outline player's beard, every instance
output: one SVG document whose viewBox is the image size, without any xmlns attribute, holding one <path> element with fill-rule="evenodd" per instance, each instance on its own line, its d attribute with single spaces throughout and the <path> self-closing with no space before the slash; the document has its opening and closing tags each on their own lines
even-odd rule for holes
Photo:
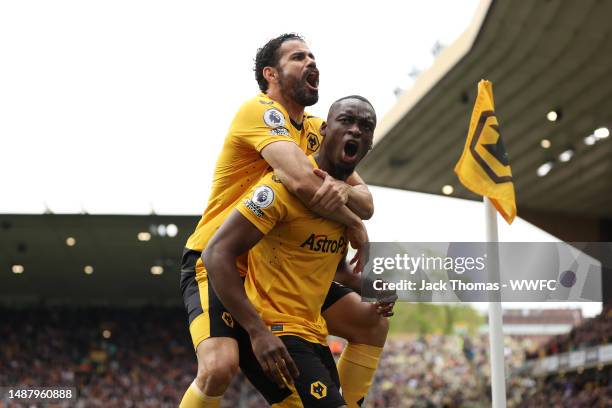
<svg viewBox="0 0 612 408">
<path fill-rule="evenodd" d="M 279 73 L 279 83 L 284 93 L 286 93 L 289 97 L 302 106 L 313 106 L 319 99 L 318 90 L 312 90 L 307 87 L 305 78 L 298 80 L 290 81 L 281 73 Z"/>
</svg>

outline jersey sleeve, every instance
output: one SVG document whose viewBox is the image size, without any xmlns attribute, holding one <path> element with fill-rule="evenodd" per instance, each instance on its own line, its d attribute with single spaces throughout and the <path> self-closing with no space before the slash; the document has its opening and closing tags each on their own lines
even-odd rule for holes
<svg viewBox="0 0 612 408">
<path fill-rule="evenodd" d="M 282 185 L 273 179 L 273 172 L 265 176 L 246 194 L 240 199 L 235 208 L 257 228 L 264 234 L 267 234 L 276 224 L 284 219 L 287 215 L 288 210 L 286 200 L 286 191 Z"/>
<path fill-rule="evenodd" d="M 264 99 L 256 98 L 245 103 L 241 108 L 234 119 L 232 126 L 232 132 L 234 136 L 234 140 L 237 144 L 254 149 L 259 153 L 266 146 L 271 143 L 279 141 L 288 141 L 299 144 L 299 141 L 295 140 L 288 128 L 289 118 L 284 114 L 282 110 L 268 103 Z"/>
</svg>

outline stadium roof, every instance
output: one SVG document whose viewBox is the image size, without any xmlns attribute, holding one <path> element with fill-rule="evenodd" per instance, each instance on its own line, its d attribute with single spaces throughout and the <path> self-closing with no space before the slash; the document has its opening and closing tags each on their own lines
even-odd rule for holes
<svg viewBox="0 0 612 408">
<path fill-rule="evenodd" d="M 3 267 L 0 276 L 0 301 L 19 304 L 26 304 L 42 302 L 68 304 L 132 305 L 149 304 L 181 304 L 179 285 L 179 267 L 182 247 L 200 217 L 189 216 L 53 215 L 12 215 L 2 214 L 0 218 L 0 263 Z M 90 274 L 85 272 L 86 265 L 91 267 Z M 5 265 L 11 265 L 9 270 L 4 269 Z"/>
<path fill-rule="evenodd" d="M 182 305 L 179 283 L 180 259 L 184 244 L 200 216 L 121 215 L 59 214 L 0 214 L 0 305 L 35 305 L 39 304 L 131 306 L 148 305 Z M 520 219 L 512 230 L 519 234 L 528 232 L 528 224 Z M 546 234 L 540 232 L 535 239 L 546 239 Z M 604 297 L 609 296 L 611 292 L 603 290 Z M 585 270 L 576 269 L 580 274 Z"/>
<path fill-rule="evenodd" d="M 454 186 L 453 197 L 478 199 L 459 183 L 453 169 L 462 151 L 479 79 L 492 80 L 500 130 L 510 158 L 520 216 L 522 210 L 600 218 L 612 218 L 612 143 L 605 128 L 612 127 L 612 28 L 608 21 L 612 11 L 612 2 L 588 0 L 578 2 L 560 1 L 535 1 L 485 0 L 480 5 L 470 26 L 456 42 L 441 53 L 431 68 L 420 76 L 412 87 L 400 96 L 395 107 L 382 120 L 377 131 L 375 148 L 360 167 L 360 173 L 369 184 L 442 195 L 442 186 Z M 537 168 L 550 161 L 553 167 L 547 175 L 539 177 Z M 566 150 L 573 150 L 573 156 L 567 163 L 558 158 Z M 547 113 L 557 111 L 557 121 L 547 120 Z M 550 148 L 542 148 L 544 138 L 550 142 Z M 591 136 L 598 128 L 597 137 Z"/>
</svg>

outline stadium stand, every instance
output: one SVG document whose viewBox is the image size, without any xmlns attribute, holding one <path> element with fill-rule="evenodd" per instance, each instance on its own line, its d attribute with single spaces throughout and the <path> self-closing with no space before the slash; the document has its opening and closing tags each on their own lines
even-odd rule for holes
<svg viewBox="0 0 612 408">
<path fill-rule="evenodd" d="M 0 384 L 40 386 L 74 386 L 78 391 L 78 400 L 52 406 L 63 407 L 176 407 L 195 369 L 195 362 L 183 320 L 185 315 L 181 308 L 166 307 L 110 308 L 93 307 L 81 308 L 57 307 L 0 308 Z M 390 339 L 385 348 L 374 383 L 365 405 L 369 407 L 489 407 L 489 377 L 487 336 L 402 335 Z M 612 401 L 612 387 L 609 364 L 580 371 L 537 377 L 524 367 L 528 351 L 535 346 L 533 339 L 505 337 L 506 363 L 511 374 L 508 389 L 508 407 L 566 406 L 579 407 L 609 406 Z M 239 374 L 224 398 L 222 406 L 256 408 L 268 406 L 259 394 Z M 590 342 L 587 332 L 608 330 L 612 313 L 608 306 L 600 316 L 575 329 L 573 338 Z M 15 407 L 26 406 L 0 400 L 0 407 Z M 334 341 L 336 356 L 342 351 Z M 571 347 L 587 344 L 573 342 Z"/>
<path fill-rule="evenodd" d="M 572 329 L 568 334 L 560 336 L 556 336 L 538 350 L 536 355 L 532 355 L 531 357 L 552 355 L 564 352 L 568 352 L 609 343 L 612 335 L 612 305 L 606 305 L 601 314 L 591 319 L 587 319 L 584 323 Z"/>
<path fill-rule="evenodd" d="M 63 308 L 38 308 L 34 309 L 2 309 L 0 331 L 0 384 L 26 386 L 75 386 L 79 396 L 76 402 L 66 402 L 62 407 L 176 407 L 195 370 L 195 362 L 184 322 L 184 310 L 157 308 L 117 309 L 89 308 L 85 309 Z"/>
<path fill-rule="evenodd" d="M 547 406 L 555 408 L 572 407 L 584 408 L 591 407 L 612 407 L 612 392 L 611 371 L 609 367 L 596 368 L 569 374 L 561 374 L 549 377 L 537 383 L 532 379 L 527 377 L 513 379 L 509 388 L 512 400 L 509 400 L 509 407 L 514 400 L 519 407 L 532 408 Z"/>
</svg>

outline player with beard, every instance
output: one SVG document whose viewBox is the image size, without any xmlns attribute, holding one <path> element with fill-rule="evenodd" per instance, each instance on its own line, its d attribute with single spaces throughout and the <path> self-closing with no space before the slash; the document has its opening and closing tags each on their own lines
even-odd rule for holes
<svg viewBox="0 0 612 408">
<path fill-rule="evenodd" d="M 315 213 L 345 225 L 347 238 L 360 256 L 367 241 L 367 233 L 361 220 L 371 217 L 373 210 L 372 197 L 361 178 L 354 172 L 344 181 L 339 181 L 319 170 L 313 171 L 312 163 L 306 156 L 317 151 L 323 140 L 320 130 L 323 121 L 304 112 L 304 108 L 318 101 L 319 73 L 313 55 L 301 37 L 294 34 L 285 34 L 270 41 L 258 51 L 255 62 L 255 75 L 262 93 L 244 103 L 233 119 L 215 168 L 212 188 L 207 207 L 195 230 L 186 242 L 181 269 L 181 288 L 189 319 L 189 327 L 198 362 L 197 376 L 180 403 L 182 407 L 216 407 L 238 368 L 238 349 L 232 316 L 220 302 L 211 286 L 201 256 L 212 236 L 226 218 L 239 199 L 261 179 L 269 167 L 273 168 L 285 187 Z M 323 313 L 331 333 L 347 339 L 349 343 L 339 362 L 340 379 L 348 402 L 348 393 L 354 394 L 355 405 L 367 392 L 388 332 L 388 321 L 382 317 L 391 313 L 389 304 L 373 306 L 361 302 L 358 295 L 342 285 L 332 284 L 325 303 Z M 247 253 L 237 260 L 237 268 L 244 277 L 247 270 Z M 354 283 L 354 277 L 342 267 L 338 279 Z M 361 256 L 355 267 L 358 272 L 363 266 L 364 260 Z"/>
<path fill-rule="evenodd" d="M 345 258 L 348 243 L 344 235 L 345 226 L 338 222 L 322 218 L 304 206 L 296 196 L 290 193 L 271 171 L 259 181 L 253 189 L 242 198 L 210 241 L 202 257 L 209 272 L 210 281 L 219 297 L 235 320 L 235 329 L 239 332 L 240 368 L 272 406 L 295 407 L 330 408 L 347 406 L 340 392 L 340 382 L 334 359 L 327 345 L 327 328 L 321 310 L 338 264 Z M 346 180 L 353 172 L 355 167 L 371 148 L 376 120 L 374 109 L 366 99 L 358 96 L 350 96 L 338 100 L 330 107 L 327 123 L 322 126 L 321 133 L 325 138 L 319 151 L 308 157 L 314 167 L 318 167 L 339 180 Z M 237 257 L 248 252 L 248 271 L 244 285 L 236 268 Z M 284 378 L 291 381 L 288 387 L 283 387 Z"/>
</svg>

